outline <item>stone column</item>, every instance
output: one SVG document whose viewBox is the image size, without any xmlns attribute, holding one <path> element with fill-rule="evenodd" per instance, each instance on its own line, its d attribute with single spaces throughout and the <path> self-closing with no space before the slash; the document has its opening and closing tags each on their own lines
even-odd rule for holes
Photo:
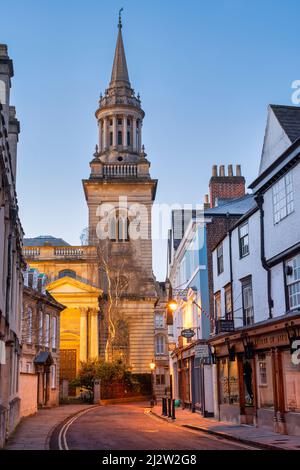
<svg viewBox="0 0 300 470">
<path fill-rule="evenodd" d="M 102 150 L 102 132 L 103 124 L 103 120 L 100 120 L 99 123 L 99 152 L 103 151 Z"/>
<path fill-rule="evenodd" d="M 127 146 L 127 116 L 124 116 L 123 119 L 123 147 L 126 148 Z"/>
<path fill-rule="evenodd" d="M 113 147 L 116 148 L 117 146 L 117 118 L 115 115 L 113 118 Z"/>
<path fill-rule="evenodd" d="M 90 334 L 90 357 L 93 358 L 98 358 L 99 354 L 99 349 L 98 344 L 99 340 L 98 335 L 98 309 L 94 308 L 96 309 L 90 309 L 90 319 L 91 323 Z"/>
<path fill-rule="evenodd" d="M 139 139 L 138 148 L 138 152 L 141 152 L 142 144 L 142 126 L 143 124 L 141 120 L 139 122 Z"/>
<path fill-rule="evenodd" d="M 103 120 L 103 150 L 106 150 L 107 146 L 107 118 L 106 116 Z"/>
<path fill-rule="evenodd" d="M 133 148 L 133 151 L 136 151 L 137 145 L 137 141 L 136 136 L 137 138 L 137 131 L 136 120 L 137 119 L 133 118 L 133 125 L 132 123 L 133 131 L 133 140 L 132 144 Z"/>
<path fill-rule="evenodd" d="M 80 308 L 80 361 L 86 362 L 87 360 L 87 308 L 83 307 L 84 308 Z"/>
</svg>

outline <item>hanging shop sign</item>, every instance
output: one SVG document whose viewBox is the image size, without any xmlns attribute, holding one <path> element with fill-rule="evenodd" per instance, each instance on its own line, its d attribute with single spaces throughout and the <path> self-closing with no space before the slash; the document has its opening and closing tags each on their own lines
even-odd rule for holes
<svg viewBox="0 0 300 470">
<path fill-rule="evenodd" d="M 195 333 L 193 329 L 189 328 L 190 329 L 185 329 L 181 331 L 181 336 L 185 338 L 191 338 L 195 336 Z"/>
</svg>

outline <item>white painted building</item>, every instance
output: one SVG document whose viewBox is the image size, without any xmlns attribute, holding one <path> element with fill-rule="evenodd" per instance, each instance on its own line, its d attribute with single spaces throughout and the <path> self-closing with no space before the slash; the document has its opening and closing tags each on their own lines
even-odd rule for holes
<svg viewBox="0 0 300 470">
<path fill-rule="evenodd" d="M 300 107 L 270 106 L 258 178 L 250 186 L 257 205 L 249 213 L 242 217 L 213 250 L 213 280 L 216 330 L 211 342 L 216 363 L 215 370 L 215 413 L 222 419 L 270 428 L 278 432 L 300 435 L 300 355 L 296 349 L 296 341 L 300 339 Z"/>
</svg>

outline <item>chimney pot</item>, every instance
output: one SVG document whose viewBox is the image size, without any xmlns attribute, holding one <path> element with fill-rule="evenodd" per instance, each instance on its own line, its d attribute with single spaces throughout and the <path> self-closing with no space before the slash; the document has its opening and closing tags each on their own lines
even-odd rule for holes
<svg viewBox="0 0 300 470">
<path fill-rule="evenodd" d="M 225 167 L 224 165 L 220 165 L 219 171 L 219 175 L 220 177 L 224 177 L 225 175 Z"/>
<path fill-rule="evenodd" d="M 229 165 L 228 166 L 228 176 L 232 177 L 233 175 L 233 165 L 231 164 Z"/>
<path fill-rule="evenodd" d="M 217 177 L 218 175 L 217 165 L 213 165 L 212 168 L 212 175 L 213 177 Z"/>
<path fill-rule="evenodd" d="M 242 176 L 241 169 L 241 165 L 236 165 L 236 176 Z"/>
</svg>

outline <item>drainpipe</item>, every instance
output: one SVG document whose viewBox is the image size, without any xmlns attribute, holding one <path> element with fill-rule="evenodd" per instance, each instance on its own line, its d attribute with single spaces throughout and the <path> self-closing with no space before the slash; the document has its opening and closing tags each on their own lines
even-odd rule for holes
<svg viewBox="0 0 300 470">
<path fill-rule="evenodd" d="M 272 309 L 274 304 L 273 302 L 271 290 L 272 285 L 271 282 L 271 270 L 266 259 L 265 254 L 265 248 L 264 225 L 264 211 L 263 207 L 264 199 L 262 194 L 258 194 L 255 198 L 260 211 L 260 225 L 261 257 L 261 262 L 263 267 L 267 273 L 267 283 L 268 297 L 269 315 L 269 319 L 273 318 Z"/>
<path fill-rule="evenodd" d="M 231 300 L 231 308 L 232 314 L 231 312 L 232 318 L 232 320 L 234 320 L 233 316 L 234 308 L 233 289 L 233 272 L 232 253 L 232 235 L 231 231 L 229 227 L 229 213 L 227 213 L 226 218 L 227 216 L 228 226 L 229 246 L 229 250 L 230 270 L 230 280 Z"/>
</svg>

